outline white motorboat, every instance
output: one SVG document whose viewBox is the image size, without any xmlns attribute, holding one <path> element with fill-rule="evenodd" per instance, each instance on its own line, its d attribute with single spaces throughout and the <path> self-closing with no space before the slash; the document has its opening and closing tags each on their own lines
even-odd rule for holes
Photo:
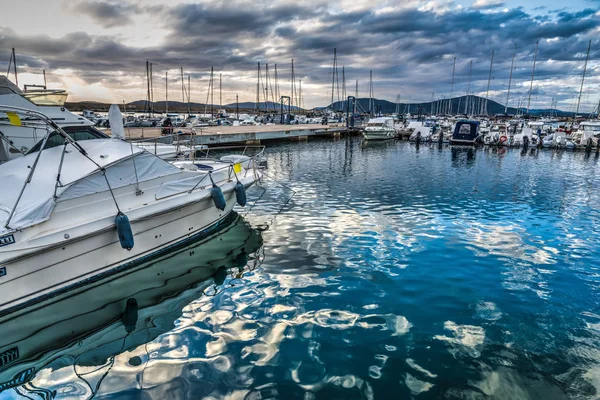
<svg viewBox="0 0 600 400">
<path fill-rule="evenodd" d="M 257 266 L 260 261 L 259 250 L 262 244 L 260 232 L 252 228 L 234 211 L 216 230 L 184 245 L 169 249 L 159 256 L 142 260 L 130 269 L 53 298 L 0 319 L 3 340 L 0 346 L 0 392 L 20 385 L 21 391 L 29 388 L 22 385 L 31 380 L 39 391 L 44 390 L 43 380 L 55 372 L 53 368 L 55 362 L 66 359 L 73 360 L 68 373 L 65 369 L 58 373 L 77 381 L 81 379 L 77 372 L 89 366 L 134 349 L 140 345 L 149 344 L 157 336 L 175 327 L 175 322 L 189 303 L 201 297 L 205 291 L 213 294 L 229 272 L 236 277 Z M 135 299 L 136 309 L 127 308 L 129 299 Z M 35 374 L 41 375 L 42 382 L 36 382 Z"/>
<path fill-rule="evenodd" d="M 93 127 L 94 123 L 86 118 L 70 112 L 64 107 L 68 94 L 63 90 L 53 90 L 39 89 L 22 91 L 4 76 L 0 76 L 0 104 L 8 105 L 41 113 L 47 116 L 59 126 L 77 140 L 94 139 L 108 137 Z M 47 134 L 48 126 L 37 118 L 34 114 L 21 118 L 15 114 L 0 113 L 0 163 L 22 156 Z"/>
<path fill-rule="evenodd" d="M 236 161 L 202 160 L 198 169 L 179 168 L 131 144 L 118 139 L 99 139 L 76 142 L 51 120 L 41 114 L 35 115 L 51 126 L 54 133 L 62 138 L 62 143 L 49 143 L 49 133 L 40 143 L 39 150 L 1 165 L 0 172 L 4 190 L 0 194 L 0 291 L 4 294 L 0 300 L 0 315 L 119 270 L 137 258 L 151 255 L 158 251 L 186 240 L 217 224 L 230 213 L 236 202 L 245 203 L 245 189 L 260 179 L 256 157 L 244 158 L 244 163 Z M 7 107 L 0 107 L 0 111 L 6 112 Z"/>
<path fill-rule="evenodd" d="M 542 148 L 562 148 L 571 149 L 575 148 L 575 143 L 571 140 L 566 137 L 566 133 L 561 131 L 556 131 L 545 136 L 542 140 Z"/>
<path fill-rule="evenodd" d="M 434 130 L 438 129 L 436 121 L 432 119 L 424 121 L 413 121 L 409 122 L 408 126 L 408 130 L 413 131 L 409 137 L 409 141 L 415 141 L 428 142 L 432 140 L 432 135 L 434 134 Z M 439 136 L 436 137 L 439 139 Z"/>
<path fill-rule="evenodd" d="M 366 140 L 378 140 L 393 139 L 397 134 L 394 126 L 394 122 L 393 118 L 389 117 L 379 117 L 375 118 L 370 118 L 363 130 L 362 134 Z"/>
<path fill-rule="evenodd" d="M 600 138 L 600 121 L 591 121 L 582 121 L 579 125 L 578 129 L 571 133 L 571 138 L 577 147 L 596 147 Z"/>
</svg>

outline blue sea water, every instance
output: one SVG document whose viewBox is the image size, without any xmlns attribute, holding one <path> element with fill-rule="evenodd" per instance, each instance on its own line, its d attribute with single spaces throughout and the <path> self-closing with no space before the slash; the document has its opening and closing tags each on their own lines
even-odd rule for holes
<svg viewBox="0 0 600 400">
<path fill-rule="evenodd" d="M 357 138 L 268 145 L 268 179 L 248 193 L 250 203 L 221 234 L 183 250 L 171 260 L 160 260 L 137 272 L 133 285 L 114 282 L 92 294 L 79 294 L 76 302 L 100 305 L 86 316 L 61 318 L 76 307 L 57 306 L 50 311 L 65 327 L 90 325 L 71 341 L 51 331 L 35 339 L 56 344 L 33 352 L 29 363 L 0 372 L 0 399 L 26 398 L 169 399 L 367 399 L 434 398 L 463 399 L 551 399 L 600 397 L 600 270 L 600 171 L 596 154 L 545 151 L 419 146 L 404 142 L 364 143 Z M 140 307 L 136 330 L 129 334 L 119 321 L 120 309 L 103 318 L 102 290 L 138 298 Z M 35 368 L 28 383 L 5 385 L 25 368 Z M 179 278 L 159 278 L 169 271 Z M 14 343 L 25 351 L 25 341 Z"/>
</svg>

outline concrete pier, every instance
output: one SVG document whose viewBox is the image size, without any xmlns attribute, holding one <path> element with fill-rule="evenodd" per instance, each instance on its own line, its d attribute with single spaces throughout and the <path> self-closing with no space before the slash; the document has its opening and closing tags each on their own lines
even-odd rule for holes
<svg viewBox="0 0 600 400">
<path fill-rule="evenodd" d="M 194 128 L 195 132 L 195 143 L 204 145 L 238 143 L 261 143 L 266 140 L 279 140 L 289 138 L 293 138 L 297 140 L 306 140 L 310 137 L 319 136 L 323 136 L 334 137 L 350 131 L 345 126 L 309 124 L 303 124 L 301 125 L 267 125 L 245 126 L 215 126 L 198 128 Z M 127 138 L 132 140 L 161 138 L 161 128 L 155 127 L 150 128 L 125 128 L 125 133 Z M 176 128 L 173 129 L 173 133 L 179 133 L 186 136 L 191 135 L 191 128 Z M 110 134 L 110 129 L 106 131 Z"/>
</svg>

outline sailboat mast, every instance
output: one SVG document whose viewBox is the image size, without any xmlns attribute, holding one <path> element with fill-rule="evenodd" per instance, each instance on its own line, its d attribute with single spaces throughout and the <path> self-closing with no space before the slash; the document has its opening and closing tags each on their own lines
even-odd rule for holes
<svg viewBox="0 0 600 400">
<path fill-rule="evenodd" d="M 258 112 L 260 112 L 260 105 L 259 107 L 260 99 L 260 62 L 258 62 L 257 67 L 257 77 L 256 96 L 256 105 L 255 110 Z"/>
<path fill-rule="evenodd" d="M 146 64 L 146 72 L 147 90 L 146 109 L 145 111 L 150 115 L 150 85 L 149 66 L 149 62 L 147 59 Z"/>
<path fill-rule="evenodd" d="M 591 39 L 588 44 L 588 46 L 586 58 L 584 66 L 584 68 L 581 83 L 578 99 L 577 103 L 577 107 L 576 109 L 574 118 L 576 118 L 579 111 L 581 97 L 586 73 L 587 65 L 589 58 L 590 49 L 591 45 Z"/>
<path fill-rule="evenodd" d="M 469 72 L 469 76 L 467 88 L 466 92 L 465 109 L 465 114 L 468 114 L 468 110 L 469 96 L 470 88 L 472 73 L 472 59 L 470 62 Z"/>
<path fill-rule="evenodd" d="M 266 106 L 265 106 L 267 113 L 268 111 L 268 96 L 269 76 L 269 70 L 268 63 L 266 63 L 265 66 L 265 73 L 264 86 L 265 102 Z"/>
<path fill-rule="evenodd" d="M 373 113 L 374 102 L 373 101 L 373 87 L 372 74 L 372 70 L 370 70 L 370 75 L 369 94 L 370 98 L 369 115 L 372 115 Z"/>
<path fill-rule="evenodd" d="M 44 84 L 44 89 L 47 89 L 46 73 L 45 69 L 44 68 L 43 70 L 43 74 Z"/>
<path fill-rule="evenodd" d="M 294 65 L 294 61 L 292 58 L 291 63 L 291 94 L 290 99 L 291 105 L 290 103 L 290 108 L 292 111 L 294 106 L 295 88 L 295 84 Z"/>
<path fill-rule="evenodd" d="M 491 56 L 490 66 L 489 71 L 487 88 L 486 92 L 485 103 L 485 114 L 489 116 L 488 103 L 489 93 L 491 81 L 493 64 L 494 54 L 495 51 L 493 49 Z"/>
<path fill-rule="evenodd" d="M 337 57 L 336 53 L 337 49 L 335 47 L 334 50 L 334 57 L 333 61 L 332 78 L 331 98 L 331 107 L 333 110 L 334 99 L 335 85 L 335 81 L 336 67 Z"/>
<path fill-rule="evenodd" d="M 211 105 L 211 117 L 214 117 L 214 67 L 211 67 L 210 84 Z"/>
<path fill-rule="evenodd" d="M 454 113 L 453 112 L 453 106 L 452 101 L 453 91 L 455 80 L 455 70 L 456 62 L 456 58 L 455 56 L 453 61 L 452 78 L 451 84 L 450 101 L 450 114 Z"/>
<path fill-rule="evenodd" d="M 278 84 L 278 77 L 277 68 L 277 64 L 275 64 L 275 89 L 277 101 L 278 103 L 280 100 L 280 96 Z"/>
<path fill-rule="evenodd" d="M 154 106 L 153 87 L 153 63 L 150 63 L 150 85 L 151 111 L 151 115 L 154 116 Z"/>
<path fill-rule="evenodd" d="M 165 71 L 165 113 L 168 113 L 168 71 Z"/>
<path fill-rule="evenodd" d="M 185 104 L 185 88 L 184 79 L 183 68 L 181 65 L 180 69 L 181 81 L 181 87 L 182 101 L 182 105 Z"/>
<path fill-rule="evenodd" d="M 341 110 L 343 111 L 343 104 L 346 104 L 347 100 L 346 97 L 346 90 L 345 71 L 345 66 L 343 66 L 342 69 L 342 102 L 340 105 Z"/>
<path fill-rule="evenodd" d="M 509 101 L 510 95 L 510 90 L 512 81 L 512 77 L 514 64 L 514 60 L 516 52 L 516 43 L 514 43 L 514 47 L 509 77 L 509 81 L 507 93 L 507 98 L 505 106 L 505 114 L 507 114 Z"/>
<path fill-rule="evenodd" d="M 353 112 L 356 113 L 357 107 L 357 103 L 356 105 L 358 98 L 358 80 L 356 80 L 355 85 L 355 95 L 354 108 Z"/>
<path fill-rule="evenodd" d="M 527 107 L 527 114 L 529 115 L 530 108 L 530 104 L 534 79 L 535 69 L 537 57 L 539 41 L 536 41 L 536 45 L 535 49 L 533 65 L 532 72 L 532 76 L 531 80 L 529 93 Z"/>
<path fill-rule="evenodd" d="M 298 106 L 301 110 L 302 108 L 302 80 L 299 80 L 299 95 Z"/>
<path fill-rule="evenodd" d="M 223 105 L 222 98 L 222 73 L 220 73 L 219 76 L 220 80 L 219 85 L 219 95 L 220 107 L 218 108 L 222 109 Z"/>
<path fill-rule="evenodd" d="M 190 117 L 191 113 L 191 102 L 190 104 L 191 96 L 191 77 L 192 76 L 188 75 L 188 84 L 187 93 L 188 111 L 188 118 Z"/>
</svg>

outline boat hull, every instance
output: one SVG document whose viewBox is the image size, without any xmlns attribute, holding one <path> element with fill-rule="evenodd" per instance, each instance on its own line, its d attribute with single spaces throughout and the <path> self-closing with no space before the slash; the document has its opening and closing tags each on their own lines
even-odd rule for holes
<svg viewBox="0 0 600 400">
<path fill-rule="evenodd" d="M 131 252 L 122 248 L 115 228 L 103 230 L 78 240 L 38 251 L 31 255 L 0 265 L 6 271 L 6 275 L 0 278 L 0 290 L 3 294 L 0 305 L 0 317 L 32 304 L 58 295 L 66 291 L 101 278 L 126 268 L 140 258 L 154 256 L 162 250 L 202 233 L 220 223 L 233 209 L 235 202 L 235 194 L 231 191 L 225 193 L 226 207 L 223 212 L 215 207 L 211 197 L 181 207 L 150 218 L 131 221 L 135 244 Z"/>
<path fill-rule="evenodd" d="M 394 131 L 363 131 L 362 133 L 364 138 L 367 140 L 383 140 L 392 139 L 396 136 L 396 132 Z"/>
<path fill-rule="evenodd" d="M 262 244 L 262 237 L 234 212 L 221 222 L 218 228 L 199 237 L 168 248 L 162 255 L 143 260 L 125 272 L 113 274 L 106 278 L 28 308 L 0 323 L 5 338 L 0 346 L 0 385 L 27 370 L 39 371 L 54 360 L 64 356 L 76 358 L 79 365 L 93 364 L 90 360 L 105 360 L 111 356 L 148 342 L 160 334 L 174 327 L 174 322 L 181 314 L 186 305 L 203 295 L 203 290 L 213 283 L 210 279 L 218 269 L 244 266 L 245 257 L 240 263 L 240 254 L 253 254 Z M 133 331 L 127 332 L 121 321 L 121 316 L 126 307 L 127 299 L 134 297 L 139 307 L 138 321 Z"/>
</svg>

